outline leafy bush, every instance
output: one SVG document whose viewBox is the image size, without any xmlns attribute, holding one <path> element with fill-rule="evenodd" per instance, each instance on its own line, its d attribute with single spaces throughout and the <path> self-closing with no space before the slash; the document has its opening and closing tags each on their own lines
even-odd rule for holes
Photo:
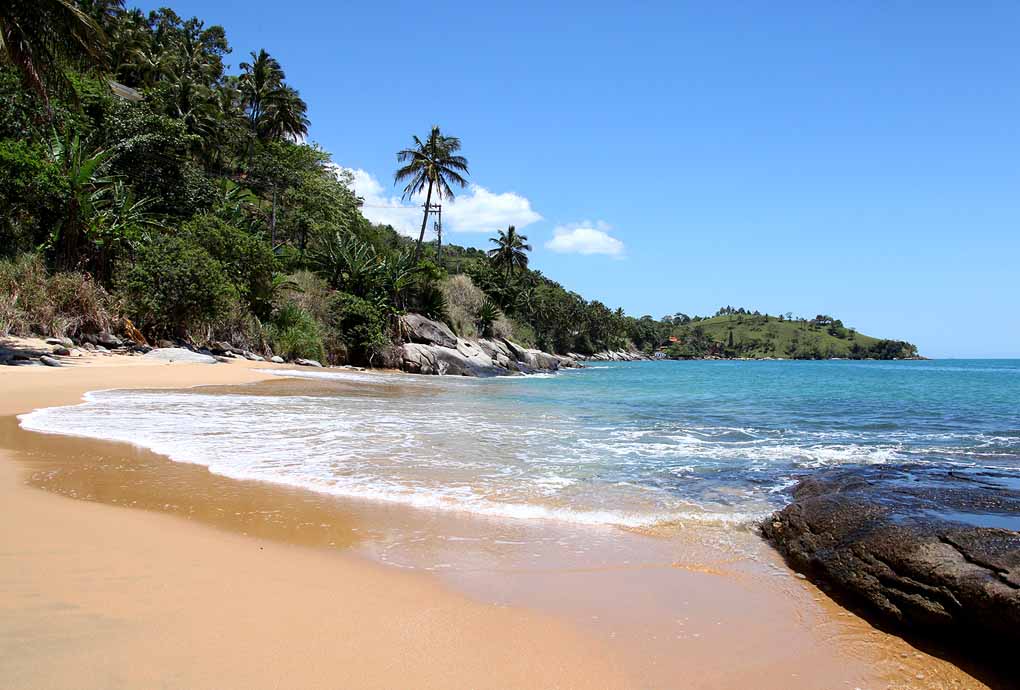
<svg viewBox="0 0 1020 690">
<path fill-rule="evenodd" d="M 257 237 L 231 225 L 212 215 L 201 215 L 182 225 L 181 231 L 192 239 L 194 243 L 202 247 L 221 264 L 224 273 L 242 300 L 257 317 L 268 318 L 273 308 L 273 279 L 277 264 L 274 254 L 268 244 Z"/>
<path fill-rule="evenodd" d="M 232 301 L 238 298 L 236 291 L 224 272 L 221 264 L 202 247 L 194 245 L 188 238 L 180 236 L 163 236 L 140 250 L 134 264 L 127 269 L 121 280 L 121 288 L 126 298 L 128 313 L 141 330 L 158 335 L 164 334 L 185 335 L 190 330 L 221 317 L 229 311 Z"/>
<path fill-rule="evenodd" d="M 270 354 L 268 330 L 258 318 L 254 316 L 245 304 L 238 299 L 232 299 L 220 317 L 213 321 L 206 322 L 202 324 L 204 330 L 201 337 L 195 336 L 197 342 L 210 343 L 216 341 L 225 341 L 237 347 L 266 355 Z"/>
<path fill-rule="evenodd" d="M 33 250 L 44 242 L 52 231 L 62 220 L 69 189 L 63 173 L 57 165 L 48 158 L 43 146 L 30 144 L 26 141 L 0 140 L 0 208 L 5 209 L 0 215 L 0 255 L 12 257 L 21 252 Z"/>
<path fill-rule="evenodd" d="M 391 341 L 386 335 L 386 320 L 384 311 L 378 305 L 351 294 L 340 292 L 332 298 L 332 324 L 346 345 L 354 361 L 372 364 L 374 360 Z"/>
<path fill-rule="evenodd" d="M 0 335 L 15 334 L 19 335 L 72 336 L 111 330 L 116 322 L 117 303 L 99 284 L 86 274 L 76 272 L 48 274 L 40 256 L 25 254 L 16 259 L 0 261 Z"/>
<path fill-rule="evenodd" d="M 324 359 L 325 352 L 322 333 L 319 325 L 313 316 L 308 312 L 293 304 L 285 304 L 274 314 L 274 322 L 270 330 L 270 345 L 275 353 L 289 359 L 297 358 Z"/>
</svg>

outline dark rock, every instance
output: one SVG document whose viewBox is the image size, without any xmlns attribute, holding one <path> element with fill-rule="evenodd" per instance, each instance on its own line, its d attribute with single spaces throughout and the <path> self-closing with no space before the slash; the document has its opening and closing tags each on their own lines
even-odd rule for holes
<svg viewBox="0 0 1020 690">
<path fill-rule="evenodd" d="M 802 481 L 794 490 L 794 502 L 762 523 L 762 532 L 783 554 L 792 567 L 832 585 L 881 618 L 920 635 L 989 642 L 991 647 L 1020 645 L 1020 483 L 1015 476 L 988 470 L 951 470 L 911 466 L 903 467 L 869 467 L 827 471 Z"/>
<path fill-rule="evenodd" d="M 228 342 L 222 341 L 216 341 L 209 343 L 208 348 L 215 355 L 236 355 L 243 356 L 243 350 L 234 346 Z"/>
<path fill-rule="evenodd" d="M 157 347 L 163 349 L 169 348 L 173 348 L 177 347 L 177 343 L 165 339 L 157 341 Z"/>
<path fill-rule="evenodd" d="M 82 349 L 92 352 L 96 351 L 96 345 L 92 342 L 83 339 L 82 345 Z"/>
<path fill-rule="evenodd" d="M 107 332 L 103 332 L 97 336 L 96 344 L 109 348 L 117 348 L 122 346 L 122 341 L 117 337 L 111 333 Z"/>
<path fill-rule="evenodd" d="M 59 356 L 70 356 L 71 352 L 67 347 L 61 346 L 57 346 L 53 348 L 53 354 Z"/>
<path fill-rule="evenodd" d="M 59 367 L 63 366 L 60 362 L 52 357 L 44 355 L 39 358 L 42 363 L 47 366 L 54 367 Z"/>
</svg>

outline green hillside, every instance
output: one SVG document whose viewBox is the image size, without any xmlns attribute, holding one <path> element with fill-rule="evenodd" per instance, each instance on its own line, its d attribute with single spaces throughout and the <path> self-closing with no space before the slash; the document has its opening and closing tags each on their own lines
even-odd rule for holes
<svg viewBox="0 0 1020 690">
<path fill-rule="evenodd" d="M 819 316 L 813 319 L 797 319 L 753 313 L 729 313 L 703 319 L 677 319 L 671 332 L 677 342 L 670 342 L 663 350 L 667 356 L 676 358 L 723 357 L 810 359 L 840 358 L 861 359 L 901 359 L 917 357 L 917 347 L 904 341 L 886 340 L 864 335 L 844 326 L 840 320 L 825 316 Z"/>
</svg>

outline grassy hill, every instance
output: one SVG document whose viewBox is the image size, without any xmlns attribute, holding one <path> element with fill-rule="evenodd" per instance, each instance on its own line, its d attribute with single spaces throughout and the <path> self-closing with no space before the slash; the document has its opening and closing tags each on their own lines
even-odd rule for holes
<svg viewBox="0 0 1020 690">
<path fill-rule="evenodd" d="M 823 317 L 807 320 L 796 320 L 761 314 L 746 314 L 734 313 L 674 325 L 672 333 L 677 342 L 670 342 L 665 351 L 668 357 L 691 358 L 711 356 L 727 357 L 813 359 L 838 358 L 867 359 L 896 359 L 917 357 L 917 351 L 914 345 L 902 341 L 886 340 L 864 335 L 845 327 L 839 320 Z"/>
</svg>

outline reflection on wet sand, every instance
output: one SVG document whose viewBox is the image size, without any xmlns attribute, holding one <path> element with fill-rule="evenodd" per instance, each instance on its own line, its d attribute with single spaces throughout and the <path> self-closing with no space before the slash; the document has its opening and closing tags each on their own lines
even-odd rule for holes
<svg viewBox="0 0 1020 690">
<path fill-rule="evenodd" d="M 182 464 L 128 445 L 21 431 L 13 417 L 0 420 L 0 446 L 16 449 L 32 485 L 78 499 L 164 512 L 250 536 L 327 549 L 352 550 L 393 566 L 427 571 L 482 601 L 531 607 L 566 616 L 620 650 L 643 685 L 704 687 L 937 687 L 981 687 L 950 664 L 923 654 L 835 605 L 811 584 L 795 577 L 752 530 L 698 525 L 643 532 L 614 528 L 480 517 L 346 499 L 263 482 L 239 481 L 214 475 L 203 466 Z M 248 386 L 198 389 L 195 394 L 292 395 L 363 395 L 363 389 L 349 383 L 276 380 Z M 394 385 L 370 394 L 390 396 L 397 405 L 402 396 L 428 395 L 427 387 Z"/>
</svg>

